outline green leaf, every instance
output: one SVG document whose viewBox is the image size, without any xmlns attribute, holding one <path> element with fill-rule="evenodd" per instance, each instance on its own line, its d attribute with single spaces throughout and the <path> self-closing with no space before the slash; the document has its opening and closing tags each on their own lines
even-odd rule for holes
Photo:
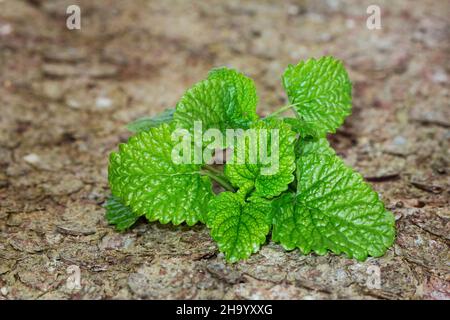
<svg viewBox="0 0 450 320">
<path fill-rule="evenodd" d="M 301 124 L 301 122 L 298 118 L 294 118 L 286 117 L 287 118 L 283 118 L 283 121 L 291 126 L 291 130 L 297 133 L 298 133 L 302 132 L 303 128 Z"/>
<path fill-rule="evenodd" d="M 158 126 L 163 123 L 168 123 L 172 121 L 175 110 L 174 108 L 169 108 L 158 114 L 152 117 L 143 117 L 136 120 L 132 122 L 127 125 L 128 130 L 138 133 L 136 132 L 146 131 L 153 127 Z"/>
<path fill-rule="evenodd" d="M 252 79 L 237 71 L 226 67 L 212 69 L 208 74 L 208 79 L 216 79 L 221 80 L 226 83 L 232 86 L 236 90 L 237 100 L 238 106 L 244 117 L 243 127 L 247 127 L 246 126 L 248 118 L 251 122 L 259 118 L 258 117 L 255 110 L 258 103 L 258 98 L 255 85 Z"/>
<path fill-rule="evenodd" d="M 342 63 L 338 60 L 332 57 L 323 57 L 319 59 L 310 59 L 306 61 L 302 61 L 295 66 L 291 65 L 286 69 L 282 78 L 284 87 L 287 93 L 290 103 L 295 105 L 294 107 L 299 116 L 297 120 L 299 124 L 294 128 L 303 136 L 323 137 L 327 133 L 334 133 L 338 127 L 342 125 L 345 119 L 351 112 L 351 83 L 347 73 Z"/>
<path fill-rule="evenodd" d="M 271 209 L 270 202 L 261 198 L 251 197 L 246 202 L 241 194 L 227 192 L 223 192 L 210 201 L 207 219 L 207 224 L 211 231 L 211 236 L 217 243 L 220 251 L 225 253 L 226 259 L 231 262 L 235 262 L 239 260 L 248 258 L 251 254 L 257 252 L 262 244 L 266 241 L 266 237 L 269 232 L 270 226 L 269 216 Z"/>
<path fill-rule="evenodd" d="M 272 118 L 264 121 L 260 121 L 253 123 L 248 133 L 254 132 L 253 140 L 245 138 L 245 159 L 239 160 L 239 144 L 234 149 L 234 164 L 229 164 L 228 159 L 225 168 L 225 175 L 229 178 L 231 183 L 236 187 L 250 191 L 254 189 L 254 195 L 268 198 L 276 196 L 288 188 L 288 184 L 294 180 L 295 160 L 294 147 L 295 133 L 290 130 L 290 126 L 279 119 Z M 267 150 L 267 157 L 262 156 L 261 150 Z M 251 150 L 255 155 L 257 152 L 257 157 L 253 158 L 250 155 Z"/>
<path fill-rule="evenodd" d="M 203 131 L 212 128 L 217 128 L 223 132 L 227 129 L 244 127 L 249 123 L 257 119 L 255 94 L 254 87 L 249 86 L 249 79 L 237 73 L 233 78 L 228 72 L 223 70 L 214 72 L 210 76 L 211 78 L 198 83 L 188 90 L 177 104 L 174 118 L 181 127 L 192 131 L 195 121 L 201 121 Z M 232 82 L 230 78 L 234 79 Z"/>
<path fill-rule="evenodd" d="M 366 183 L 360 175 L 344 165 L 343 161 L 336 156 L 308 154 L 298 159 L 297 166 L 298 189 L 296 194 L 288 193 L 273 202 L 273 217 L 274 225 L 272 235 L 273 240 L 279 242 L 288 250 L 298 248 L 305 254 L 313 251 L 320 255 L 324 254 L 329 250 L 337 254 L 346 253 L 350 258 L 354 257 L 359 260 L 365 260 L 368 255 L 376 257 L 383 255 L 392 244 L 395 236 L 394 219 L 392 213 L 386 211 L 376 192 Z"/>
<path fill-rule="evenodd" d="M 109 224 L 115 225 L 117 230 L 121 231 L 129 228 L 138 220 L 139 216 L 134 213 L 131 209 L 123 204 L 120 199 L 114 196 L 109 197 L 104 206 L 106 209 L 106 218 Z"/>
<path fill-rule="evenodd" d="M 119 152 L 114 152 L 110 155 L 109 174 L 109 180 L 112 192 L 117 197 L 123 200 L 124 205 L 129 206 L 136 215 L 145 215 L 149 221 L 159 220 L 162 224 L 170 222 L 176 225 L 185 222 L 189 225 L 193 225 L 198 221 L 204 221 L 207 204 L 212 196 L 211 183 L 209 177 L 203 176 L 200 171 L 202 164 L 175 164 L 172 160 L 172 151 L 177 142 L 172 142 L 171 135 L 175 127 L 173 123 L 151 128 L 134 136 L 125 144 L 119 145 Z"/>
<path fill-rule="evenodd" d="M 298 156 L 305 156 L 311 154 L 324 155 L 328 155 L 330 156 L 335 155 L 335 151 L 330 145 L 326 138 L 302 138 L 297 141 L 295 154 Z"/>
</svg>

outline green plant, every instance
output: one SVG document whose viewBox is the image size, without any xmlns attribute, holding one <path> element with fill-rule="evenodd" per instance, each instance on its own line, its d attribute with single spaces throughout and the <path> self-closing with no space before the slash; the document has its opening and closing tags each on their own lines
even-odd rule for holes
<svg viewBox="0 0 450 320">
<path fill-rule="evenodd" d="M 330 146 L 325 137 L 327 133 L 334 133 L 351 112 L 351 83 L 341 62 L 331 57 L 308 60 L 287 68 L 282 79 L 290 103 L 261 120 L 256 113 L 257 97 L 255 85 L 251 79 L 232 69 L 222 68 L 212 70 L 206 79 L 196 84 L 185 93 L 174 109 L 169 109 L 155 117 L 139 119 L 127 127 L 137 133 L 110 155 L 109 180 L 113 196 L 106 203 L 108 221 L 119 230 L 128 229 L 142 215 L 149 220 L 178 225 L 184 222 L 190 226 L 198 222 L 206 223 L 220 250 L 230 262 L 239 261 L 258 251 L 271 231 L 273 240 L 288 250 L 299 248 L 304 255 L 312 251 L 321 255 L 329 250 L 337 254 L 345 253 L 348 257 L 363 260 L 369 256 L 381 256 L 393 242 L 395 234 L 393 215 L 385 209 L 378 196 L 358 173 L 347 167 Z M 183 129 L 187 132 L 194 132 L 195 121 L 201 121 L 204 130 L 215 128 L 224 133 L 229 129 L 252 129 L 258 132 L 277 128 L 279 168 L 272 174 L 264 174 L 267 163 L 250 161 L 248 140 L 244 163 L 226 163 L 223 167 L 209 164 L 204 160 L 188 163 L 175 164 L 171 156 L 176 145 L 171 136 L 175 129 Z M 225 190 L 217 195 L 211 190 L 213 181 Z M 295 117 L 280 118 L 281 114 L 290 109 L 294 111 Z M 266 142 L 259 139 L 254 147 Z M 229 145 L 220 142 L 219 147 L 224 148 Z M 274 135 L 267 138 L 275 141 Z"/>
</svg>

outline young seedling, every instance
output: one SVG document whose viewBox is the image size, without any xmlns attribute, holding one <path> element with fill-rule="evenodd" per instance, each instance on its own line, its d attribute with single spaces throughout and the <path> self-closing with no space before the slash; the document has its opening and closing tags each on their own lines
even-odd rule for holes
<svg viewBox="0 0 450 320">
<path fill-rule="evenodd" d="M 196 84 L 184 94 L 174 109 L 169 109 L 153 118 L 143 118 L 132 123 L 127 127 L 136 133 L 127 143 L 119 145 L 119 151 L 110 154 L 109 179 L 112 195 L 106 204 L 106 219 L 120 231 L 130 227 L 142 216 L 153 222 L 194 225 L 199 222 L 206 224 L 219 249 L 230 263 L 247 258 L 265 243 L 270 232 L 274 241 L 279 243 L 287 250 L 299 249 L 304 255 L 313 252 L 322 255 L 330 251 L 336 254 L 344 253 L 349 257 L 363 261 L 369 256 L 379 257 L 392 245 L 395 236 L 394 217 L 384 206 L 378 195 L 363 179 L 361 175 L 345 165 L 328 143 L 326 134 L 335 132 L 351 112 L 351 82 L 342 63 L 331 56 L 290 65 L 281 77 L 289 100 L 288 105 L 261 119 L 255 111 L 258 100 L 253 80 L 234 70 L 226 68 L 213 69 L 206 79 Z M 242 129 L 236 138 L 243 137 L 243 152 L 239 161 L 227 161 L 224 166 L 211 165 L 209 157 L 196 157 L 195 151 L 205 152 L 209 148 L 223 149 L 231 147 L 232 159 L 239 159 L 238 150 L 228 139 L 218 141 L 217 132 L 227 135 L 231 129 Z M 205 147 L 203 141 L 195 141 L 196 125 L 200 122 L 203 130 L 215 130 L 215 143 Z M 194 139 L 182 140 L 184 159 L 196 161 L 174 161 L 174 156 L 180 156 L 180 143 L 173 134 L 181 131 L 185 137 L 194 134 Z M 225 190 L 218 194 L 213 193 L 213 181 Z M 289 109 L 293 110 L 295 116 L 282 118 L 281 114 Z M 265 158 L 254 158 L 250 150 L 259 150 L 258 156 L 265 152 Z M 254 134 L 253 140 L 247 133 Z"/>
</svg>

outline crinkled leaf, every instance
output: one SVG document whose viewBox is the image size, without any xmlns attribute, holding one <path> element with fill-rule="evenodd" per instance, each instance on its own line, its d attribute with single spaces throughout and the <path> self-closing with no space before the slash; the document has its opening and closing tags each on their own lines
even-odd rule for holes
<svg viewBox="0 0 450 320">
<path fill-rule="evenodd" d="M 223 192 L 210 201 L 207 217 L 207 224 L 211 231 L 211 236 L 217 243 L 220 251 L 224 253 L 228 261 L 233 262 L 247 258 L 253 253 L 257 252 L 262 244 L 266 241 L 266 237 L 269 232 L 270 226 L 269 214 L 271 209 L 270 202 L 260 198 L 252 197 L 245 201 L 243 195 L 229 192 Z"/>
<path fill-rule="evenodd" d="M 131 209 L 123 204 L 120 199 L 114 196 L 109 197 L 104 206 L 106 209 L 106 218 L 110 224 L 115 225 L 117 230 L 121 231 L 127 229 L 133 225 L 138 219 L 139 215 L 135 214 Z"/>
<path fill-rule="evenodd" d="M 301 138 L 297 141 L 296 148 L 296 153 L 297 157 L 301 156 L 305 156 L 310 154 L 327 155 L 331 156 L 335 154 L 334 149 L 330 145 L 326 138 Z"/>
<path fill-rule="evenodd" d="M 255 85 L 252 79 L 237 71 L 226 67 L 212 69 L 208 74 L 208 79 L 217 79 L 225 82 L 235 88 L 236 92 L 237 103 L 239 107 L 239 111 L 244 115 L 242 126 L 246 128 L 248 124 L 248 120 L 253 121 L 257 119 L 258 117 L 255 110 L 258 103 L 258 98 Z"/>
<path fill-rule="evenodd" d="M 217 71 L 211 75 L 211 79 L 204 80 L 198 83 L 188 90 L 177 104 L 174 118 L 181 127 L 192 130 L 195 121 L 201 121 L 203 131 L 215 127 L 223 132 L 227 129 L 244 127 L 244 126 L 257 118 L 256 111 L 256 102 L 254 98 L 254 88 L 249 87 L 247 80 L 238 81 L 240 78 L 230 81 L 230 77 L 226 71 Z"/>
<path fill-rule="evenodd" d="M 149 130 L 150 128 L 158 126 L 163 123 L 168 123 L 172 121 L 175 110 L 174 108 L 170 108 L 165 110 L 162 112 L 152 117 L 143 117 L 136 120 L 128 124 L 127 127 L 130 131 L 134 132 L 138 132 L 145 131 Z"/>
<path fill-rule="evenodd" d="M 234 162 L 232 165 L 228 160 L 225 169 L 225 174 L 234 186 L 243 189 L 250 190 L 254 189 L 254 195 L 268 198 L 279 195 L 283 191 L 287 189 L 289 183 L 294 180 L 295 160 L 294 147 L 295 133 L 290 130 L 290 126 L 286 124 L 281 120 L 272 118 L 265 121 L 259 121 L 252 124 L 251 128 L 255 134 L 252 138 L 245 140 L 245 157 L 244 161 L 239 161 L 239 144 L 234 149 Z M 267 150 L 267 157 L 264 158 L 262 150 Z M 256 153 L 256 157 L 251 157 L 250 152 Z"/>
<path fill-rule="evenodd" d="M 192 225 L 199 221 L 204 221 L 205 210 L 212 195 L 210 179 L 200 173 L 200 164 L 175 164 L 172 160 L 172 151 L 177 142 L 172 142 L 171 135 L 175 124 L 163 124 L 158 127 L 151 128 L 134 136 L 125 144 L 119 145 L 119 152 L 111 153 L 109 168 L 109 180 L 112 193 L 123 201 L 124 205 L 129 206 L 136 215 L 145 215 L 149 221 L 158 220 L 162 223 L 168 223 L 179 224 L 185 221 L 188 225 Z"/>
<path fill-rule="evenodd" d="M 302 130 L 301 122 L 298 118 L 294 118 L 286 117 L 287 118 L 283 118 L 283 121 L 291 126 L 291 130 L 297 133 L 301 132 Z"/>
<path fill-rule="evenodd" d="M 328 249 L 337 254 L 344 253 L 359 260 L 364 260 L 369 255 L 377 257 L 383 255 L 387 249 L 392 245 L 395 235 L 393 215 L 385 209 L 376 192 L 366 183 L 360 175 L 344 165 L 342 160 L 335 156 L 309 154 L 299 158 L 297 162 L 297 169 L 298 189 L 296 194 L 288 193 L 273 202 L 273 217 L 274 225 L 272 234 L 273 240 L 279 242 L 288 250 L 298 248 L 305 254 L 313 251 L 321 255 L 325 254 Z"/>
<path fill-rule="evenodd" d="M 319 59 L 310 59 L 306 61 L 302 61 L 295 66 L 291 65 L 286 69 L 282 78 L 284 87 L 287 93 L 290 103 L 295 105 L 295 109 L 299 116 L 298 125 L 292 128 L 303 136 L 323 137 L 327 133 L 334 133 L 339 126 L 341 126 L 345 119 L 351 112 L 351 83 L 347 73 L 342 63 L 338 60 L 332 57 L 323 57 Z"/>
</svg>

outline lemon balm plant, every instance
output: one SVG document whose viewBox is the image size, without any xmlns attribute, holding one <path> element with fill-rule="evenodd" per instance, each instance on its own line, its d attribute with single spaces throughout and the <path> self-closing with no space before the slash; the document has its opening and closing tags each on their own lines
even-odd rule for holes
<svg viewBox="0 0 450 320">
<path fill-rule="evenodd" d="M 129 229 L 142 215 L 150 221 L 191 225 L 204 222 L 228 261 L 234 262 L 247 258 L 265 243 L 270 232 L 273 241 L 280 243 L 286 250 L 299 249 L 304 255 L 313 252 L 322 255 L 330 251 L 363 261 L 369 256 L 381 256 L 392 244 L 395 236 L 394 217 L 384 206 L 377 193 L 363 180 L 362 176 L 344 164 L 326 140 L 326 134 L 335 132 L 351 112 L 351 82 L 342 63 L 331 56 L 318 59 L 310 59 L 288 67 L 281 78 L 290 103 L 263 119 L 256 114 L 258 99 L 253 81 L 235 70 L 226 68 L 213 69 L 206 79 L 196 84 L 183 95 L 174 109 L 169 109 L 155 117 L 140 119 L 130 124 L 129 128 L 136 133 L 127 143 L 119 145 L 119 151 L 110 154 L 109 179 L 112 195 L 105 204 L 107 220 L 119 230 Z M 276 130 L 278 147 L 277 151 L 278 167 L 272 175 L 263 172 L 269 164 L 258 161 L 249 161 L 248 149 L 244 155 L 244 162 L 227 163 L 219 167 L 202 160 L 194 163 L 174 163 L 173 151 L 177 143 L 172 136 L 173 131 L 181 129 L 191 133 L 196 121 L 201 121 L 204 129 L 216 129 L 224 133 L 229 129 Z M 223 192 L 215 194 L 212 187 L 213 181 L 223 187 Z M 288 108 L 294 111 L 295 117 L 280 117 Z M 264 143 L 261 137 L 252 142 L 258 147 Z M 270 134 L 266 139 L 276 140 Z M 231 145 L 222 144 L 223 150 Z"/>
</svg>

